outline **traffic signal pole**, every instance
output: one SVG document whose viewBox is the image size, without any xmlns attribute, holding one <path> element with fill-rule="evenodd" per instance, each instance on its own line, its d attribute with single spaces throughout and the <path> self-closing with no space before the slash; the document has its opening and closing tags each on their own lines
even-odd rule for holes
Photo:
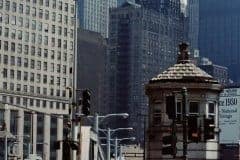
<svg viewBox="0 0 240 160">
<path fill-rule="evenodd" d="M 184 86 L 182 89 L 182 114 L 183 118 L 182 116 L 183 120 L 182 118 L 183 122 L 183 159 L 186 160 L 187 160 L 187 144 L 188 146 L 187 141 L 187 90 Z"/>
</svg>

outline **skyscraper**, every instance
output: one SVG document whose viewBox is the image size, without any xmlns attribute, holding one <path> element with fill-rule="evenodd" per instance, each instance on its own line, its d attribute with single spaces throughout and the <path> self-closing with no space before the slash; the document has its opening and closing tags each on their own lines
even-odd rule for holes
<svg viewBox="0 0 240 160">
<path fill-rule="evenodd" d="M 112 8 L 117 7 L 117 0 L 79 0 L 78 3 L 78 13 L 80 26 L 84 29 L 97 32 L 102 34 L 101 35 L 105 38 L 109 37 L 108 36 L 109 15 L 109 9 Z"/>
<path fill-rule="evenodd" d="M 28 145 L 31 144 L 30 152 L 36 154 L 43 156 L 43 158 L 48 160 L 61 159 L 62 155 L 61 150 L 57 151 L 53 148 L 55 140 L 63 140 L 63 115 L 68 114 L 69 94 L 66 88 L 72 86 L 72 81 L 73 77 L 72 72 L 74 52 L 74 42 L 75 24 L 74 20 L 75 12 L 75 1 L 69 0 L 59 1 L 61 0 L 27 0 L 23 1 L 15 0 L 0 0 L 0 68 L 1 72 L 0 87 L 0 101 L 6 105 L 1 105 L 0 114 L 1 112 L 1 120 L 5 121 L 7 125 L 7 130 L 17 137 L 19 142 L 17 149 L 20 153 L 19 158 L 21 159 L 26 158 Z"/>
<path fill-rule="evenodd" d="M 188 0 L 187 7 L 186 15 L 188 18 L 188 35 L 187 35 L 189 43 L 190 43 L 191 51 L 199 49 L 198 48 L 198 44 L 199 28 L 199 0 Z"/>
<path fill-rule="evenodd" d="M 236 82 L 240 82 L 239 68 L 240 64 L 240 48 L 239 44 L 240 38 L 240 12 L 239 7 L 240 9 L 240 1 L 236 0 L 227 1 L 223 0 L 200 0 L 199 3 L 199 47 L 201 55 L 207 57 L 216 64 L 228 67 L 229 73 L 230 78 Z"/>
<path fill-rule="evenodd" d="M 136 136 L 139 141 L 143 142 L 144 117 L 147 113 L 147 100 L 144 91 L 144 84 L 158 72 L 162 71 L 175 62 L 177 47 L 176 49 L 177 44 L 181 42 L 183 38 L 183 20 L 180 12 L 178 18 L 165 15 L 153 10 L 143 9 L 140 5 L 131 3 L 124 3 L 120 8 L 112 9 L 110 13 L 109 51 L 108 56 L 109 63 L 107 67 L 109 75 L 108 79 L 109 81 L 109 96 L 110 102 L 109 106 L 113 112 L 126 112 L 130 113 L 129 120 L 120 125 L 118 120 L 118 125 L 134 127 L 135 131 L 134 136 Z M 180 11 L 178 8 L 175 9 Z"/>
</svg>

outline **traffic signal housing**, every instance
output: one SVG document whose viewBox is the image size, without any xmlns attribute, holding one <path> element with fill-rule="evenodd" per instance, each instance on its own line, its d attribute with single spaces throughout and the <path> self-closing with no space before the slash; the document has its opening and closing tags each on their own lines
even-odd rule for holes
<svg viewBox="0 0 240 160">
<path fill-rule="evenodd" d="M 87 90 L 87 89 L 83 91 L 82 94 L 82 113 L 87 116 L 88 115 L 90 114 L 90 98 L 91 94 L 89 90 Z"/>
<path fill-rule="evenodd" d="M 205 118 L 204 121 L 204 141 L 211 139 L 214 139 L 215 133 L 215 128 L 214 117 L 208 117 L 210 118 Z"/>
<path fill-rule="evenodd" d="M 199 125 L 198 121 L 198 117 L 196 116 L 189 116 L 188 119 L 188 139 L 193 142 L 198 143 L 201 139 L 201 127 Z"/>
<path fill-rule="evenodd" d="M 176 117 L 176 100 L 174 95 L 170 96 L 167 96 L 166 99 L 166 112 L 170 120 L 171 119 L 175 119 Z"/>
<path fill-rule="evenodd" d="M 162 148 L 162 154 L 165 155 L 171 155 L 175 156 L 177 152 L 177 148 L 176 146 L 177 142 L 177 138 L 176 135 L 166 135 L 168 136 L 163 136 L 162 138 L 162 142 L 164 145 Z"/>
</svg>

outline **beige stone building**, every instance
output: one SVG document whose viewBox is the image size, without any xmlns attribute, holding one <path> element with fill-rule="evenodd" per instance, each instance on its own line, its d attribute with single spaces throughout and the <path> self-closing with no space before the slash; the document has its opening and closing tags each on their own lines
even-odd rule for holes
<svg viewBox="0 0 240 160">
<path fill-rule="evenodd" d="M 149 98 L 149 114 L 148 125 L 145 148 L 146 150 L 146 159 L 149 160 L 172 159 L 173 155 L 164 155 L 162 152 L 163 146 L 163 137 L 170 134 L 170 126 L 173 120 L 170 119 L 166 113 L 167 110 L 166 105 L 166 96 L 173 94 L 175 91 L 176 103 L 174 107 L 176 107 L 177 125 L 176 129 L 177 143 L 177 153 L 175 159 L 182 159 L 183 153 L 183 124 L 179 117 L 183 115 L 182 101 L 183 97 L 181 93 L 182 88 L 186 87 L 187 91 L 186 112 L 188 116 L 197 116 L 199 120 L 199 130 L 201 130 L 200 139 L 199 143 L 194 143 L 187 139 L 187 155 L 188 159 L 200 160 L 207 159 L 219 159 L 219 140 L 218 117 L 218 108 L 219 94 L 222 89 L 220 84 L 212 77 L 193 64 L 188 59 L 189 55 L 186 44 L 180 44 L 180 52 L 178 56 L 178 60 L 176 64 L 154 78 L 150 80 L 146 87 L 146 93 Z M 215 127 L 214 132 L 214 138 L 206 141 L 203 140 L 204 124 L 204 118 L 213 117 Z"/>
</svg>

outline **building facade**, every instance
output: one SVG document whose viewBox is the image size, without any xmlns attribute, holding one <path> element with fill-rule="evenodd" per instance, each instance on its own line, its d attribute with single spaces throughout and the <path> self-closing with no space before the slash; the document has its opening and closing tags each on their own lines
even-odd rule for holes
<svg viewBox="0 0 240 160">
<path fill-rule="evenodd" d="M 117 0 L 79 0 L 78 3 L 78 15 L 80 26 L 81 28 L 92 31 L 100 33 L 105 38 L 109 37 L 108 36 L 109 18 L 109 9 L 117 7 Z"/>
<path fill-rule="evenodd" d="M 187 38 L 189 39 L 187 39 L 189 43 L 191 48 L 190 49 L 192 53 L 194 50 L 198 50 L 198 44 L 199 26 L 199 0 L 189 0 L 187 1 L 186 14 L 187 20 L 188 20 L 186 24 L 188 29 Z"/>
<path fill-rule="evenodd" d="M 240 36 L 239 28 L 240 22 L 240 15 L 239 13 L 240 1 L 236 0 L 232 0 L 231 2 L 223 0 L 200 0 L 199 3 L 199 47 L 201 55 L 207 57 L 216 64 L 228 67 L 229 71 L 229 75 L 232 80 L 236 82 L 240 82 L 240 77 L 238 73 L 238 67 L 240 63 L 240 58 L 239 54 L 240 50 L 238 43 Z"/>
<path fill-rule="evenodd" d="M 185 43 L 180 46 L 180 52 L 177 63 L 160 74 L 150 80 L 146 87 L 146 93 L 149 98 L 149 107 L 148 126 L 145 147 L 147 153 L 146 158 L 147 160 L 156 159 L 181 159 L 186 155 L 188 159 L 207 159 L 216 160 L 220 158 L 219 141 L 219 126 L 218 121 L 219 115 L 219 108 L 218 104 L 219 100 L 219 96 L 222 89 L 221 85 L 211 76 L 193 64 L 188 58 L 189 54 Z M 208 126 L 205 119 L 212 119 L 211 123 L 214 127 L 214 131 L 212 131 L 211 137 L 206 138 L 209 131 L 206 129 Z M 167 136 L 172 136 L 176 137 L 176 141 L 172 140 L 167 140 Z M 170 106 L 166 97 L 173 96 L 174 100 L 171 100 Z M 168 146 L 174 150 L 167 149 Z M 170 141 L 170 145 L 166 146 L 167 145 Z M 185 93 L 183 88 L 185 88 Z"/>
<path fill-rule="evenodd" d="M 106 78 L 105 73 L 106 58 L 107 48 L 107 41 L 102 37 L 100 33 L 98 33 L 81 29 L 78 29 L 78 55 L 77 59 L 78 63 L 78 67 L 77 74 L 78 72 L 77 84 L 77 88 L 80 89 L 89 89 L 91 93 L 91 113 L 95 113 L 96 112 L 100 114 L 100 115 L 108 113 L 108 109 L 105 105 L 105 96 L 104 98 L 105 92 L 105 82 Z M 81 95 L 77 96 L 81 98 Z"/>
<path fill-rule="evenodd" d="M 31 153 L 42 155 L 44 159 L 48 160 L 61 159 L 61 150 L 57 151 L 53 149 L 54 140 L 62 140 L 63 126 L 63 115 L 68 114 L 69 95 L 67 87 L 72 87 L 72 83 L 73 77 L 72 73 L 74 53 L 74 46 L 75 24 L 74 20 L 75 12 L 75 1 L 71 0 L 59 1 L 61 0 L 28 0 L 24 1 L 14 0 L 0 0 L 0 62 L 0 68 L 2 76 L 0 83 L 0 101 L 5 105 L 1 105 L 1 120 L 6 122 L 6 127 L 14 136 L 18 137 L 19 145 L 18 149 L 19 153 L 18 158 L 22 159 L 27 157 L 27 144 L 31 143 Z"/>
<path fill-rule="evenodd" d="M 169 17 L 156 11 L 141 8 L 140 5 L 131 3 L 125 3 L 119 8 L 111 10 L 110 14 L 109 51 L 107 56 L 108 60 L 107 69 L 108 67 L 108 96 L 110 100 L 108 105 L 112 112 L 127 112 L 131 115 L 128 120 L 121 125 L 133 127 L 135 131 L 134 136 L 137 136 L 137 141 L 144 142 L 144 137 L 143 133 L 144 125 L 144 121 L 147 111 L 147 100 L 144 91 L 144 85 L 148 80 L 148 79 L 175 62 L 177 48 L 175 46 L 182 41 L 182 33 L 183 22 L 181 16 L 173 18 L 170 15 Z M 120 125 L 119 122 L 116 123 Z"/>
</svg>

